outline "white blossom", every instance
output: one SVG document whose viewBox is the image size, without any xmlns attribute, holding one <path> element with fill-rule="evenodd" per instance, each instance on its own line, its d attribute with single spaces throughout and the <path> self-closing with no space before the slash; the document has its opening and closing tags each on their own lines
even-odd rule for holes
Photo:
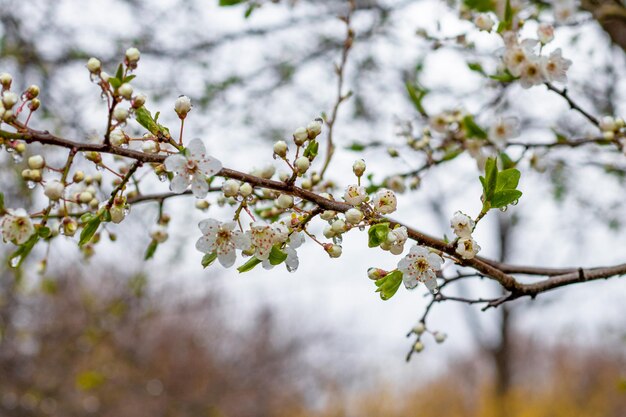
<svg viewBox="0 0 626 417">
<path fill-rule="evenodd" d="M 475 240 L 470 237 L 464 237 L 459 240 L 457 244 L 456 253 L 460 255 L 464 259 L 473 259 L 476 255 L 481 249 Z"/>
<path fill-rule="evenodd" d="M 207 178 L 216 174 L 221 170 L 222 166 L 220 161 L 208 155 L 207 155 L 205 146 L 200 139 L 194 139 L 189 144 L 186 150 L 187 156 L 182 153 L 172 155 L 166 158 L 164 163 L 166 170 L 177 174 L 172 180 L 170 184 L 170 190 L 176 193 L 183 193 L 191 183 L 192 192 L 196 198 L 203 198 L 208 194 L 209 186 L 208 188 Z"/>
<path fill-rule="evenodd" d="M 250 246 L 250 241 L 248 236 L 244 233 L 235 229 L 235 222 L 229 222 L 223 223 L 214 219 L 207 219 L 200 222 L 198 226 L 203 235 L 196 243 L 196 249 L 205 254 L 216 252 L 217 258 L 222 266 L 227 268 L 232 266 L 235 262 L 236 258 L 236 249 L 247 250 Z"/>
<path fill-rule="evenodd" d="M 530 59 L 527 59 L 525 63 L 521 66 L 520 77 L 520 82 L 522 87 L 527 89 L 533 86 L 541 84 L 545 81 L 544 75 L 543 64 L 543 59 L 534 58 Z"/>
<path fill-rule="evenodd" d="M 256 221 L 251 224 L 250 229 L 247 233 L 254 248 L 254 255 L 260 260 L 268 260 L 272 248 L 275 244 L 284 242 L 287 238 L 288 234 L 284 229 L 285 226 L 282 227 L 277 224 L 271 225 L 260 221 Z"/>
<path fill-rule="evenodd" d="M 554 26 L 548 23 L 543 22 L 538 25 L 537 31 L 537 36 L 540 43 L 544 44 L 548 43 L 554 39 Z"/>
<path fill-rule="evenodd" d="M 300 232 L 293 232 L 289 237 L 284 248 L 282 249 L 287 255 L 285 262 L 286 267 L 289 272 L 295 272 L 299 266 L 299 260 L 296 249 L 297 249 L 305 242 L 304 233 Z M 269 259 L 264 260 L 262 264 L 265 269 L 271 269 L 275 266 L 270 263 Z"/>
<path fill-rule="evenodd" d="M 528 62 L 529 61 L 537 59 L 534 50 L 538 42 L 536 40 L 526 39 L 520 43 L 517 42 L 517 38 L 512 35 L 504 42 L 509 42 L 506 47 L 503 57 L 503 61 L 506 67 L 513 76 L 521 76 L 523 69 Z"/>
<path fill-rule="evenodd" d="M 397 206 L 397 200 L 395 194 L 391 190 L 385 189 L 378 190 L 373 199 L 373 206 L 375 211 L 382 214 L 387 214 L 391 213 L 395 211 Z"/>
<path fill-rule="evenodd" d="M 387 250 L 396 255 L 400 255 L 404 249 L 404 245 L 408 238 L 408 231 L 405 226 L 401 226 L 390 231 L 387 237 L 387 240 L 380 245 L 383 250 Z"/>
<path fill-rule="evenodd" d="M 167 240 L 169 236 L 165 227 L 160 225 L 157 225 L 151 229 L 150 236 L 155 242 L 159 243 L 163 243 Z"/>
<path fill-rule="evenodd" d="M 576 0 L 556 0 L 553 5 L 553 9 L 556 21 L 560 23 L 565 23 L 569 21 L 575 14 L 577 9 L 577 4 Z"/>
<path fill-rule="evenodd" d="M 490 15 L 486 13 L 480 13 L 475 16 L 474 20 L 474 24 L 481 30 L 487 31 L 491 31 L 495 23 L 494 22 Z"/>
<path fill-rule="evenodd" d="M 437 284 L 435 271 L 440 270 L 444 260 L 439 256 L 429 251 L 426 247 L 414 245 L 403 259 L 399 261 L 397 267 L 403 274 L 403 281 L 405 286 L 410 289 L 415 288 L 422 281 L 432 293 L 436 292 L 438 286 Z"/>
<path fill-rule="evenodd" d="M 475 224 L 473 220 L 467 215 L 459 211 L 457 211 L 452 218 L 450 222 L 452 228 L 456 236 L 461 238 L 465 238 L 470 237 Z"/>
<path fill-rule="evenodd" d="M 11 242 L 17 245 L 20 245 L 26 242 L 34 234 L 35 230 L 30 218 L 26 211 L 21 208 L 19 209 L 6 209 L 6 213 L 3 218 L 0 224 L 2 231 L 4 242 Z"/>
<path fill-rule="evenodd" d="M 352 205 L 357 206 L 364 202 L 368 197 L 364 186 L 353 185 L 349 185 L 346 189 L 344 195 L 344 199 L 347 203 Z"/>
<path fill-rule="evenodd" d="M 562 57 L 562 52 L 560 48 L 558 48 L 551 53 L 548 57 L 543 57 L 541 61 L 541 70 L 546 81 L 551 82 L 567 83 L 567 71 L 573 62 Z"/>
<path fill-rule="evenodd" d="M 494 124 L 490 127 L 489 132 L 489 139 L 494 143 L 500 145 L 504 144 L 507 140 L 519 136 L 519 120 L 514 117 L 499 117 Z"/>
</svg>

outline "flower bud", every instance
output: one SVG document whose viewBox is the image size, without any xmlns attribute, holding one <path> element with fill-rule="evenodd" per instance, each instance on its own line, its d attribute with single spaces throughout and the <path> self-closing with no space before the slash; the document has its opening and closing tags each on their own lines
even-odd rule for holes
<svg viewBox="0 0 626 417">
<path fill-rule="evenodd" d="M 333 230 L 331 226 L 332 225 L 326 225 L 323 231 L 323 235 L 327 238 L 330 239 L 336 236 L 336 234 Z"/>
<path fill-rule="evenodd" d="M 24 93 L 24 95 L 27 100 L 31 100 L 35 98 L 39 95 L 40 90 L 38 86 L 36 85 L 30 85 Z"/>
<path fill-rule="evenodd" d="M 310 165 L 310 161 L 308 158 L 303 156 L 304 157 L 299 157 L 295 162 L 295 166 L 299 174 L 303 174 L 304 173 L 309 169 Z"/>
<path fill-rule="evenodd" d="M 309 179 L 303 179 L 301 183 L 301 188 L 308 190 L 311 190 L 313 185 L 312 186 L 312 181 Z"/>
<path fill-rule="evenodd" d="M 287 143 L 281 140 L 274 143 L 273 150 L 275 154 L 281 157 L 285 157 L 287 153 L 288 148 L 287 147 Z"/>
<path fill-rule="evenodd" d="M 78 183 L 79 183 L 84 180 L 85 176 L 84 172 L 80 171 L 76 171 L 73 176 L 73 182 Z"/>
<path fill-rule="evenodd" d="M 223 183 L 222 188 L 225 197 L 234 197 L 238 195 L 239 191 L 240 185 L 238 181 L 232 179 L 228 179 Z"/>
<path fill-rule="evenodd" d="M 368 274 L 368 278 L 372 280 L 378 280 L 384 277 L 388 274 L 388 272 L 379 268 L 371 267 L 370 267 L 367 272 Z"/>
<path fill-rule="evenodd" d="M 342 252 L 342 247 L 338 245 L 332 244 L 325 244 L 324 247 L 326 251 L 332 259 L 333 258 L 338 258 L 341 256 Z"/>
<path fill-rule="evenodd" d="M 30 175 L 30 180 L 34 182 L 41 182 L 42 180 L 42 175 L 41 170 L 37 169 L 33 169 L 35 170 L 31 170 Z"/>
<path fill-rule="evenodd" d="M 209 208 L 210 204 L 208 201 L 204 200 L 196 200 L 195 205 L 196 208 L 202 210 L 206 210 Z"/>
<path fill-rule="evenodd" d="M 354 174 L 358 177 L 361 177 L 364 173 L 366 169 L 366 165 L 364 160 L 361 159 L 356 161 L 353 164 L 353 170 Z"/>
<path fill-rule="evenodd" d="M 325 210 L 320 214 L 320 218 L 327 221 L 331 220 L 335 217 L 337 213 L 335 211 L 329 210 Z"/>
<path fill-rule="evenodd" d="M 147 98 L 146 95 L 142 94 L 137 94 L 132 100 L 131 104 L 133 109 L 137 109 L 141 107 L 145 104 Z"/>
<path fill-rule="evenodd" d="M 8 110 L 10 109 L 17 103 L 19 99 L 17 95 L 17 94 L 14 93 L 9 91 L 5 91 L 2 95 L 2 103 L 7 111 Z"/>
<path fill-rule="evenodd" d="M 129 114 L 128 109 L 121 107 L 116 107 L 113 112 L 113 118 L 117 121 L 121 123 L 125 122 L 128 117 Z"/>
<path fill-rule="evenodd" d="M 387 150 L 388 155 L 393 158 L 395 158 L 399 156 L 399 153 L 397 149 L 390 147 Z"/>
<path fill-rule="evenodd" d="M 31 180 L 32 174 L 32 170 L 30 169 L 24 169 L 23 171 L 22 169 L 21 175 L 22 179 L 27 180 Z"/>
<path fill-rule="evenodd" d="M 614 140 L 615 136 L 615 133 L 612 131 L 606 131 L 602 132 L 603 139 L 610 141 Z"/>
<path fill-rule="evenodd" d="M 74 236 L 78 228 L 78 224 L 76 220 L 72 218 L 68 217 L 64 217 L 62 221 L 62 232 L 64 235 L 69 237 Z"/>
<path fill-rule="evenodd" d="M 90 192 L 84 191 L 80 193 L 77 198 L 77 201 L 82 204 L 86 204 L 90 202 L 93 198 L 93 196 Z"/>
<path fill-rule="evenodd" d="M 609 116 L 604 116 L 600 121 L 599 126 L 601 130 L 605 132 L 609 131 L 612 132 L 616 130 L 617 126 L 613 117 Z"/>
<path fill-rule="evenodd" d="M 4 73 L 0 74 L 0 84 L 4 87 L 2 88 L 6 90 L 10 89 L 12 82 L 12 76 L 8 73 Z"/>
<path fill-rule="evenodd" d="M 418 353 L 424 350 L 424 346 L 422 342 L 418 341 L 414 344 L 413 349 L 414 351 Z"/>
<path fill-rule="evenodd" d="M 347 221 L 352 224 L 357 224 L 362 220 L 364 216 L 362 212 L 358 209 L 356 208 L 352 208 L 345 212 L 345 216 Z"/>
<path fill-rule="evenodd" d="M 37 98 L 33 98 L 28 105 L 28 108 L 32 111 L 34 112 L 35 111 L 41 106 L 41 101 Z"/>
<path fill-rule="evenodd" d="M 115 129 L 110 133 L 109 137 L 111 145 L 118 147 L 127 144 L 128 142 L 127 138 L 123 131 L 119 129 Z"/>
<path fill-rule="evenodd" d="M 57 201 L 63 197 L 65 187 L 61 182 L 57 180 L 53 180 L 46 183 L 44 189 L 44 193 L 49 199 L 53 201 Z"/>
<path fill-rule="evenodd" d="M 94 199 L 90 200 L 88 204 L 91 209 L 97 209 L 99 206 L 100 201 L 96 198 L 92 198 Z"/>
<path fill-rule="evenodd" d="M 93 162 L 97 164 L 102 162 L 102 158 L 100 153 L 95 151 L 87 151 L 89 152 L 85 152 L 85 158 L 88 160 Z"/>
<path fill-rule="evenodd" d="M 315 120 L 308 124 L 308 125 L 306 129 L 308 134 L 308 138 L 312 139 L 316 138 L 321 132 L 322 128 L 322 124 L 320 120 Z"/>
<path fill-rule="evenodd" d="M 418 335 L 419 335 L 423 334 L 426 330 L 425 324 L 424 323 L 420 321 L 413 327 L 412 331 Z"/>
<path fill-rule="evenodd" d="M 253 191 L 253 187 L 248 183 L 243 183 L 239 188 L 239 193 L 243 198 L 247 197 L 251 195 Z"/>
<path fill-rule="evenodd" d="M 346 225 L 344 221 L 340 219 L 338 219 L 333 222 L 331 226 L 334 233 L 339 234 L 343 233 L 346 229 Z"/>
<path fill-rule="evenodd" d="M 125 53 L 125 57 L 127 61 L 129 64 L 131 63 L 136 65 L 140 58 L 140 52 L 137 48 L 133 47 L 127 49 Z"/>
<path fill-rule="evenodd" d="M 91 57 L 87 62 L 87 67 L 91 74 L 96 74 L 100 73 L 101 69 L 101 61 L 94 57 Z"/>
<path fill-rule="evenodd" d="M 150 236 L 154 241 L 158 243 L 161 243 L 165 242 L 168 238 L 168 234 L 166 229 L 162 226 L 155 226 L 151 231 Z"/>
<path fill-rule="evenodd" d="M 287 194 L 281 194 L 275 201 L 276 208 L 277 207 L 281 209 L 287 209 L 292 207 L 294 203 L 294 200 L 292 196 Z"/>
<path fill-rule="evenodd" d="M 434 334 L 433 335 L 437 343 L 441 344 L 442 343 L 446 340 L 447 336 L 445 333 L 439 332 L 434 332 Z"/>
<path fill-rule="evenodd" d="M 133 87 L 128 83 L 123 83 L 118 89 L 118 91 L 119 95 L 128 100 L 132 98 L 133 91 Z"/>
<path fill-rule="evenodd" d="M 42 155 L 35 155 L 28 158 L 28 166 L 32 169 L 42 169 L 45 165 L 45 161 Z"/>
<path fill-rule="evenodd" d="M 176 99 L 174 107 L 175 111 L 181 120 L 185 118 L 192 107 L 190 98 L 186 96 L 182 95 Z"/>
<path fill-rule="evenodd" d="M 111 216 L 111 221 L 116 224 L 117 224 L 121 223 L 124 219 L 126 214 L 124 205 L 114 205 L 110 208 L 109 212 Z"/>
<path fill-rule="evenodd" d="M 103 71 L 100 73 L 100 77 L 105 83 L 109 81 L 110 77 L 110 75 L 106 72 Z"/>
<path fill-rule="evenodd" d="M 308 139 L 308 133 L 307 129 L 303 127 L 299 127 L 294 131 L 293 135 L 294 141 L 297 146 L 302 146 Z"/>
</svg>

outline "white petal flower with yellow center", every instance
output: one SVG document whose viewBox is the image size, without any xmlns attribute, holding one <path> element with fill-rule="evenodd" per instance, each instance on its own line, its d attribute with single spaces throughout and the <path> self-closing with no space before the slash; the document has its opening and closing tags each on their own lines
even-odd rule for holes
<svg viewBox="0 0 626 417">
<path fill-rule="evenodd" d="M 470 236 L 474 227 L 474 221 L 467 215 L 459 211 L 457 211 L 452 218 L 450 223 L 455 235 L 461 238 L 466 238 Z"/>
<path fill-rule="evenodd" d="M 395 211 L 397 206 L 397 200 L 395 194 L 391 190 L 385 189 L 380 189 L 376 194 L 373 199 L 373 207 L 376 212 L 383 214 L 387 214 L 391 213 Z"/>
<path fill-rule="evenodd" d="M 199 222 L 199 227 L 203 235 L 196 243 L 196 248 L 203 253 L 211 253 L 216 252 L 218 260 L 223 266 L 227 268 L 233 265 L 236 259 L 236 249 L 247 250 L 250 246 L 250 241 L 247 235 L 240 231 L 235 229 L 235 222 L 229 222 L 223 223 L 214 219 L 207 219 Z"/>
<path fill-rule="evenodd" d="M 268 259 L 273 245 L 280 241 L 284 231 L 281 230 L 263 222 L 257 221 L 252 223 L 249 231 L 247 232 L 254 250 L 254 254 L 258 259 L 263 261 Z"/>
<path fill-rule="evenodd" d="M 216 174 L 222 169 L 222 165 L 220 161 L 207 154 L 205 146 L 200 139 L 195 139 L 191 141 L 186 149 L 186 155 L 182 153 L 177 154 L 167 157 L 164 163 L 167 171 L 176 173 L 170 184 L 170 190 L 178 194 L 182 193 L 191 185 L 191 190 L 196 198 L 204 198 L 208 193 L 209 187 L 207 182 L 207 178 Z"/>
<path fill-rule="evenodd" d="M 497 145 L 502 145 L 509 139 L 519 136 L 519 120 L 514 117 L 499 117 L 494 124 L 490 127 L 489 132 L 489 139 Z"/>
<path fill-rule="evenodd" d="M 466 237 L 459 239 L 457 244 L 456 253 L 460 255 L 464 259 L 473 259 L 476 255 L 481 249 L 475 240 L 470 237 Z"/>
<path fill-rule="evenodd" d="M 4 242 L 11 242 L 17 245 L 20 245 L 26 242 L 34 234 L 35 230 L 30 218 L 24 209 L 8 209 L 0 224 L 2 231 Z"/>
<path fill-rule="evenodd" d="M 360 205 L 362 203 L 367 199 L 367 195 L 365 187 L 352 184 L 352 185 L 347 186 L 344 195 L 344 200 L 349 204 L 356 206 Z"/>
<path fill-rule="evenodd" d="M 420 281 L 424 283 L 431 293 L 436 293 L 438 286 L 436 279 L 436 271 L 440 270 L 444 260 L 439 256 L 429 251 L 426 247 L 414 245 L 403 259 L 399 261 L 397 267 L 403 274 L 403 281 L 406 288 L 411 289 L 416 287 Z"/>
<path fill-rule="evenodd" d="M 551 53 L 548 57 L 543 57 L 541 61 L 541 67 L 543 75 L 548 82 L 554 82 L 567 83 L 567 71 L 572 64 L 571 60 L 563 58 L 561 49 L 559 48 Z"/>
</svg>

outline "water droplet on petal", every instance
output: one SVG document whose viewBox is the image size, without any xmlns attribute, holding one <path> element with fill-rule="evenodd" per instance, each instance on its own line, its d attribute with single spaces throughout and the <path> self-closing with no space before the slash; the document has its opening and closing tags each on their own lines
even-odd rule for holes
<svg viewBox="0 0 626 417">
<path fill-rule="evenodd" d="M 515 199 L 517 200 L 514 200 L 511 204 L 515 206 L 518 205 L 519 201 L 519 199 Z"/>
<path fill-rule="evenodd" d="M 27 181 L 26 184 L 27 188 L 30 189 L 34 189 L 36 185 L 36 183 L 32 181 Z"/>
<path fill-rule="evenodd" d="M 124 149 L 128 149 L 129 148 L 129 144 L 125 142 L 126 143 L 123 143 L 119 146 Z"/>
<path fill-rule="evenodd" d="M 508 207 L 509 206 L 503 206 L 505 207 L 501 207 L 500 210 L 502 212 L 506 212 Z"/>
<path fill-rule="evenodd" d="M 12 155 L 13 161 L 16 163 L 20 163 L 23 161 L 23 157 L 22 154 L 18 153 L 19 152 L 14 152 Z"/>
<path fill-rule="evenodd" d="M 163 173 L 161 174 L 159 174 L 158 177 L 159 181 L 164 182 L 166 181 L 168 177 L 167 174 Z"/>
<path fill-rule="evenodd" d="M 103 169 L 103 167 L 102 166 L 98 164 L 97 166 L 96 164 L 96 170 L 98 171 L 102 171 Z"/>
</svg>

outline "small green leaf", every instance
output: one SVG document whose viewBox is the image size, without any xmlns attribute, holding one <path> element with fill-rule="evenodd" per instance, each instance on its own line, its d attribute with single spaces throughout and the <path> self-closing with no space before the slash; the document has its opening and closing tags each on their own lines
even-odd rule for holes
<svg viewBox="0 0 626 417">
<path fill-rule="evenodd" d="M 153 118 L 150 111 L 145 108 L 145 105 L 134 111 L 135 117 L 138 123 L 155 136 L 159 137 L 163 137 L 169 139 L 171 136 L 169 132 L 169 129 L 157 123 L 158 117 L 158 112 L 156 117 Z"/>
<path fill-rule="evenodd" d="M 121 81 L 124 77 L 124 75 L 123 64 L 120 63 L 117 69 L 115 77 Z"/>
<path fill-rule="evenodd" d="M 80 235 L 79 246 L 83 246 L 90 241 L 97 231 L 101 223 L 101 218 L 98 216 L 96 216 L 84 225 Z"/>
<path fill-rule="evenodd" d="M 505 170 L 510 168 L 514 168 L 515 167 L 517 163 L 511 159 L 507 153 L 503 152 L 502 151 L 499 155 L 502 162 L 502 165 Z"/>
<path fill-rule="evenodd" d="M 122 80 L 116 77 L 110 77 L 108 80 L 109 84 L 115 89 L 119 88 L 122 84 Z"/>
<path fill-rule="evenodd" d="M 130 75 L 128 76 L 123 79 L 123 83 L 128 83 L 132 81 L 136 76 L 137 75 Z"/>
<path fill-rule="evenodd" d="M 484 12 L 495 11 L 495 2 L 492 0 L 463 0 L 463 4 L 468 8 L 480 12 Z"/>
<path fill-rule="evenodd" d="M 514 81 L 517 77 L 513 76 L 508 70 L 504 70 L 506 71 L 503 73 L 491 75 L 488 77 L 490 78 L 497 81 L 504 83 L 508 83 Z"/>
<path fill-rule="evenodd" d="M 515 203 L 522 196 L 522 192 L 518 190 L 512 189 L 507 189 L 509 190 L 504 190 L 496 192 L 491 200 L 491 204 L 492 208 L 500 208 L 505 207 L 510 204 Z"/>
<path fill-rule="evenodd" d="M 12 254 L 10 256 L 8 260 L 11 267 L 15 268 L 19 268 L 30 253 L 40 238 L 38 234 L 33 234 L 28 241 L 18 247 L 18 249 Z"/>
<path fill-rule="evenodd" d="M 319 143 L 315 140 L 311 140 L 305 150 L 303 155 L 311 160 L 315 158 L 317 156 L 319 147 Z"/>
<path fill-rule="evenodd" d="M 148 260 L 152 258 L 154 255 L 156 251 L 158 246 L 158 242 L 156 240 L 152 240 L 146 251 L 144 258 L 144 260 Z"/>
<path fill-rule="evenodd" d="M 207 268 L 209 266 L 217 259 L 217 252 L 215 251 L 204 255 L 202 259 L 202 264 L 203 268 Z"/>
<path fill-rule="evenodd" d="M 462 125 L 468 138 L 472 138 L 487 139 L 488 136 L 486 131 L 479 126 L 475 121 L 472 115 L 466 115 L 462 121 Z"/>
<path fill-rule="evenodd" d="M 441 161 L 447 161 L 455 159 L 458 156 L 464 152 L 464 148 L 457 148 L 459 149 L 454 149 L 447 152 L 441 159 Z"/>
<path fill-rule="evenodd" d="M 388 222 L 384 222 L 386 223 L 381 223 L 375 224 L 370 227 L 368 231 L 368 246 L 371 248 L 379 246 L 381 243 L 385 242 L 390 231 Z"/>
<path fill-rule="evenodd" d="M 405 84 L 409 97 L 411 101 L 420 114 L 426 116 L 427 114 L 423 106 L 422 101 L 428 92 L 429 91 L 416 84 L 411 83 L 407 81 Z"/>
<path fill-rule="evenodd" d="M 358 152 L 365 150 L 366 149 L 366 145 L 358 142 L 354 142 L 345 149 Z"/>
<path fill-rule="evenodd" d="M 281 250 L 281 248 L 277 245 L 276 245 L 272 247 L 268 260 L 269 259 L 270 264 L 275 266 L 280 264 L 286 260 L 287 258 L 287 253 Z"/>
<path fill-rule="evenodd" d="M 249 271 L 256 267 L 258 264 L 262 263 L 262 261 L 255 257 L 253 257 L 245 263 L 236 269 L 241 273 L 247 272 Z"/>
<path fill-rule="evenodd" d="M 382 300 L 387 300 L 393 297 L 399 288 L 402 281 L 403 276 L 402 272 L 398 270 L 394 270 L 388 274 L 384 277 L 376 281 L 375 283 L 378 288 L 377 288 L 376 292 L 379 292 Z"/>
<path fill-rule="evenodd" d="M 0 215 L 3 215 L 6 210 L 5 209 L 4 194 L 2 193 L 0 193 Z"/>
<path fill-rule="evenodd" d="M 484 76 L 488 76 L 487 75 L 483 68 L 481 64 L 477 62 L 471 62 L 467 64 L 469 69 L 475 72 L 477 72 Z"/>
<path fill-rule="evenodd" d="M 49 227 L 44 226 L 40 226 L 37 230 L 38 235 L 42 238 L 46 238 L 50 236 L 51 231 Z"/>
<path fill-rule="evenodd" d="M 219 0 L 219 6 L 223 6 L 221 7 L 228 6 L 233 6 L 238 4 L 243 3 L 248 0 Z"/>
</svg>

